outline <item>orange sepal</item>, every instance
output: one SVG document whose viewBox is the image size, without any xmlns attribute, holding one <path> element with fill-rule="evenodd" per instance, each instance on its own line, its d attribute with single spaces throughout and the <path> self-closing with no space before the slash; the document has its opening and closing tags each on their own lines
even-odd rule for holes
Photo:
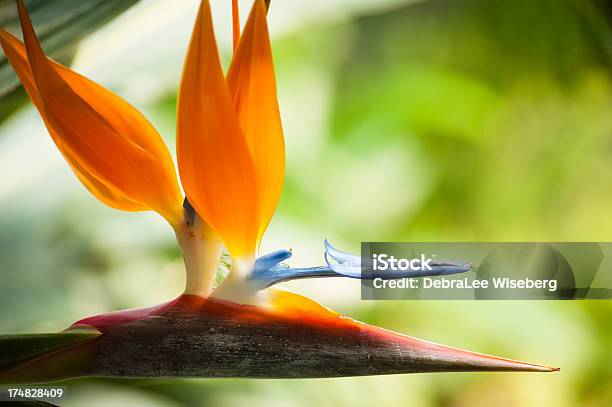
<svg viewBox="0 0 612 407">
<path fill-rule="evenodd" d="M 189 200 L 196 210 L 217 232 L 233 257 L 253 256 L 255 250 L 258 228 L 259 201 L 252 159 L 233 107 L 221 66 L 213 30 L 209 1 L 203 0 L 200 7 L 186 59 L 178 97 L 177 142 L 178 161 L 182 184 Z"/>
<path fill-rule="evenodd" d="M 46 57 L 40 47 L 22 2 L 18 4 L 26 46 L 4 30 L 0 31 L 0 42 L 9 60 L 34 104 L 39 111 L 55 143 L 81 182 L 100 200 L 111 207 L 131 211 L 153 209 L 173 223 L 180 217 L 181 195 L 171 157 L 162 139 L 149 122 L 132 106 L 110 91 Z"/>
<path fill-rule="evenodd" d="M 295 317 L 308 318 L 322 318 L 326 317 L 333 318 L 338 317 L 339 314 L 309 298 L 283 289 L 271 288 L 265 293 L 268 295 L 266 306 L 276 313 L 291 315 Z"/>
<path fill-rule="evenodd" d="M 243 31 L 228 73 L 227 80 L 242 130 L 246 138 L 253 159 L 260 198 L 258 241 L 262 238 L 276 208 L 281 194 L 285 170 L 285 149 L 283 133 L 277 97 L 274 69 L 266 16 L 266 7 L 263 0 L 255 0 L 247 22 Z"/>
<path fill-rule="evenodd" d="M 233 45 L 233 49 L 235 50 L 238 44 L 240 36 L 240 26 L 239 9 L 238 0 L 232 0 L 232 23 Z"/>
</svg>

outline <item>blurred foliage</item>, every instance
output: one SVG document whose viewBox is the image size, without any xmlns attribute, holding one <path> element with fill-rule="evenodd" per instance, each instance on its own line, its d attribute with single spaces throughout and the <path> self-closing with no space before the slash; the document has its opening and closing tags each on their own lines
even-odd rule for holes
<svg viewBox="0 0 612 407">
<path fill-rule="evenodd" d="M 275 39 L 273 43 L 287 143 L 288 167 L 283 196 L 266 243 L 273 248 L 294 243 L 296 261 L 311 265 L 320 262 L 323 237 L 357 251 L 359 240 L 609 241 L 612 234 L 612 5 L 604 0 L 460 0 L 431 0 L 376 8 L 349 18 L 306 26 Z M 612 406 L 612 306 L 609 301 L 485 302 L 410 301 L 358 302 L 359 289 L 349 281 L 319 281 L 290 286 L 354 318 L 433 341 L 561 367 L 559 374 L 436 374 L 324 380 L 79 380 L 70 382 L 66 405 L 218 406 L 403 405 L 428 406 Z M 4 199 L 0 187 L 1 332 L 57 330 L 86 315 L 126 307 L 158 303 L 179 292 L 183 278 L 180 257 L 170 231 L 148 214 L 124 214 L 100 207 L 79 186 L 66 169 L 51 168 L 35 182 L 26 183 L 27 174 L 3 173 L 2 186 L 10 184 L 16 175 L 25 186 Z M 172 146 L 177 94 L 175 89 L 141 107 Z M 8 120 L 3 127 L 13 141 L 36 115 L 24 112 L 21 122 Z M 38 134 L 22 148 L 32 152 L 43 137 Z"/>
<path fill-rule="evenodd" d="M 436 189 L 421 197 L 423 202 L 413 216 L 400 216 L 407 221 L 398 231 L 398 238 L 411 238 L 502 239 L 604 239 L 612 228 L 611 217 L 589 216 L 609 211 L 607 203 L 612 192 L 611 171 L 607 170 L 612 153 L 609 138 L 612 127 L 609 111 L 612 105 L 610 73 L 612 34 L 605 20 L 592 3 L 584 1 L 494 2 L 470 0 L 461 2 L 443 1 L 426 2 L 390 13 L 366 16 L 358 20 L 349 55 L 340 68 L 332 124 L 333 137 L 342 143 L 364 145 L 371 150 L 373 134 L 380 146 L 397 141 L 415 143 L 427 162 L 433 162 Z M 580 222 L 579 231 L 571 222 Z"/>
</svg>

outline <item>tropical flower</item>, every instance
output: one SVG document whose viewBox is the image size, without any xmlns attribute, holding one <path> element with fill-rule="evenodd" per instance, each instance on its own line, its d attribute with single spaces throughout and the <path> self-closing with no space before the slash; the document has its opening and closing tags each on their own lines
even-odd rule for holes
<svg viewBox="0 0 612 407">
<path fill-rule="evenodd" d="M 222 71 L 208 0 L 201 1 L 184 66 L 178 97 L 177 144 L 178 167 L 185 198 L 181 191 L 172 158 L 160 135 L 141 113 L 117 95 L 44 55 L 22 1 L 17 1 L 24 42 L 0 29 L 0 44 L 49 131 L 51 137 L 81 183 L 102 202 L 111 207 L 128 211 L 156 210 L 174 229 L 185 261 L 187 276 L 185 293 L 177 299 L 153 308 L 115 312 L 78 321 L 72 328 L 90 328 L 101 334 L 94 344 L 83 344 L 81 351 L 93 354 L 77 373 L 56 373 L 54 377 L 82 374 L 146 375 L 145 360 L 152 352 L 139 356 L 134 353 L 148 341 L 158 357 L 169 357 L 162 338 L 183 332 L 182 343 L 190 342 L 185 319 L 188 314 L 192 325 L 209 329 L 196 332 L 201 342 L 203 333 L 225 330 L 225 341 L 217 343 L 218 335 L 206 336 L 214 345 L 209 356 L 217 360 L 215 349 L 229 358 L 218 362 L 217 369 L 206 375 L 254 376 L 258 375 L 303 377 L 441 370 L 551 370 L 543 367 L 457 350 L 395 334 L 347 319 L 301 296 L 267 287 L 282 281 L 310 277 L 343 277 L 362 278 L 359 257 L 338 251 L 326 242 L 326 267 L 291 268 L 281 264 L 292 255 L 285 249 L 256 258 L 257 249 L 276 208 L 281 193 L 285 167 L 285 150 L 264 0 L 255 0 L 243 31 L 240 31 L 237 2 L 233 1 L 234 54 L 226 74 Z M 295 360 L 308 358 L 297 370 L 276 374 L 275 366 L 244 369 L 245 360 L 265 360 L 265 351 L 278 358 L 281 351 Z M 227 350 L 261 333 L 263 327 L 270 334 L 261 340 L 269 347 L 256 353 L 252 349 L 232 353 Z M 107 360 L 103 363 L 98 360 L 125 354 L 140 361 L 132 371 L 128 367 L 109 373 Z M 224 245 L 232 259 L 232 269 L 218 288 L 213 286 Z M 469 271 L 469 263 L 436 264 L 431 275 Z M 198 358 L 188 357 L 171 374 L 197 373 L 191 366 Z M 138 346 L 125 346 L 126 338 L 132 338 L 125 329 L 139 323 Z M 339 362 L 334 350 L 343 349 L 358 359 L 341 361 L 347 366 L 333 368 Z M 52 365 L 63 352 L 37 358 L 37 364 Z M 305 354 L 305 338 L 327 344 L 325 349 L 310 346 Z M 233 360 L 240 367 L 226 373 Z M 173 349 L 173 358 L 179 357 L 183 349 Z M 124 363 L 118 359 L 113 366 Z"/>
<path fill-rule="evenodd" d="M 200 7 L 185 63 L 179 94 L 177 121 L 177 148 L 179 169 L 188 204 L 194 207 L 197 219 L 187 226 L 183 220 L 182 195 L 169 151 L 157 131 L 135 108 L 113 93 L 46 57 L 38 42 L 21 1 L 19 5 L 25 45 L 4 30 L 0 33 L 1 44 L 32 101 L 39 111 L 55 143 L 79 179 L 92 194 L 110 207 L 131 211 L 154 210 L 164 217 L 175 230 L 187 264 L 187 293 L 206 295 L 210 293 L 223 242 L 234 259 L 234 275 L 245 274 L 252 268 L 256 249 L 277 205 L 284 177 L 284 142 L 276 94 L 272 56 L 266 20 L 266 9 L 263 1 L 255 2 L 243 33 L 237 40 L 235 54 L 226 77 L 223 73 L 213 32 L 210 6 L 205 0 Z"/>
</svg>

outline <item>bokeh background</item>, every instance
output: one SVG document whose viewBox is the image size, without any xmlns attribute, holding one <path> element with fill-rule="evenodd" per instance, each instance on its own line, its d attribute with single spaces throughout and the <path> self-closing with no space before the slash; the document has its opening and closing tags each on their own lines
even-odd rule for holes
<svg viewBox="0 0 612 407">
<path fill-rule="evenodd" d="M 606 0 L 415 0 L 273 0 L 269 16 L 287 147 L 287 177 L 280 205 L 262 246 L 263 251 L 292 247 L 294 266 L 321 265 L 324 237 L 342 249 L 358 252 L 360 240 L 467 241 L 608 241 L 612 240 L 612 8 Z M 612 304 L 608 301 L 361 301 L 358 281 L 313 279 L 286 285 L 356 319 L 411 335 L 459 347 L 562 367 L 557 374 L 434 374 L 319 380 L 127 380 L 85 379 L 68 382 L 67 406 L 362 406 L 374 405 L 455 406 L 612 406 Z M 102 206 L 77 182 L 48 137 L 39 117 L 14 84 L 0 56 L 0 313 L 0 333 L 59 331 L 83 316 L 124 308 L 151 305 L 176 297 L 185 283 L 182 262 L 171 231 L 158 216 L 148 213 L 124 213 Z M 46 49 L 84 74 L 117 92 L 144 112 L 174 149 L 176 94 L 181 68 L 198 1 L 133 0 L 111 9 L 96 5 L 97 11 L 66 21 L 61 19 L 86 2 L 67 0 L 31 1 L 35 27 L 49 27 Z M 230 56 L 230 0 L 212 0 L 216 27 L 225 62 Z M 11 0 L 0 0 L 0 20 L 14 33 L 19 33 L 12 21 Z M 244 20 L 251 1 L 241 1 Z"/>
</svg>

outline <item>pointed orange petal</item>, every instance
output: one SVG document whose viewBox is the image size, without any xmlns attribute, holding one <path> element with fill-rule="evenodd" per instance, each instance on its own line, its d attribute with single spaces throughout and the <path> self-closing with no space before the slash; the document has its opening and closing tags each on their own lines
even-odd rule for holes
<svg viewBox="0 0 612 407">
<path fill-rule="evenodd" d="M 240 36 L 240 26 L 239 9 L 238 0 L 232 0 L 232 22 L 233 44 L 233 49 L 235 50 L 238 44 Z"/>
<path fill-rule="evenodd" d="M 180 218 L 181 195 L 171 157 L 162 139 L 149 122 L 133 107 L 111 92 L 65 67 L 48 59 L 40 47 L 22 2 L 18 4 L 26 46 L 5 31 L 0 32 L 0 41 L 8 58 L 33 102 L 40 112 L 54 141 L 82 183 L 97 197 L 109 206 L 130 211 L 153 209 L 173 223 Z"/>
<path fill-rule="evenodd" d="M 258 199 L 252 160 L 233 108 L 222 70 L 213 31 L 209 0 L 203 0 L 201 4 L 186 59 L 178 99 L 177 146 L 179 169 L 182 182 L 188 198 L 196 210 L 218 233 L 233 257 L 254 255 L 258 226 Z"/>
<path fill-rule="evenodd" d="M 228 73 L 227 81 L 239 120 L 253 158 L 257 179 L 257 187 L 261 198 L 258 238 L 260 240 L 268 225 L 276 208 L 281 193 L 285 170 L 285 147 L 281 121 L 277 98 L 273 60 L 266 18 L 266 9 L 263 0 L 256 0 L 251 11 L 248 21 L 245 27 Z"/>
<path fill-rule="evenodd" d="M 60 137 L 55 131 L 47 122 L 43 115 L 43 119 L 53 139 L 58 146 L 62 154 L 78 178 L 91 193 L 104 203 L 111 207 L 129 211 L 138 211 L 147 209 L 147 207 L 131 200 L 119 191 L 114 191 L 92 175 L 83 169 L 75 158 L 76 155 L 70 152 L 63 144 Z M 31 72 L 24 44 L 16 38 L 4 30 L 0 29 L 0 43 L 7 57 L 17 74 L 21 82 L 33 103 L 42 115 L 42 101 L 39 94 Z M 64 75 L 64 79 L 68 81 L 77 74 L 59 64 L 54 62 L 55 67 Z"/>
</svg>

